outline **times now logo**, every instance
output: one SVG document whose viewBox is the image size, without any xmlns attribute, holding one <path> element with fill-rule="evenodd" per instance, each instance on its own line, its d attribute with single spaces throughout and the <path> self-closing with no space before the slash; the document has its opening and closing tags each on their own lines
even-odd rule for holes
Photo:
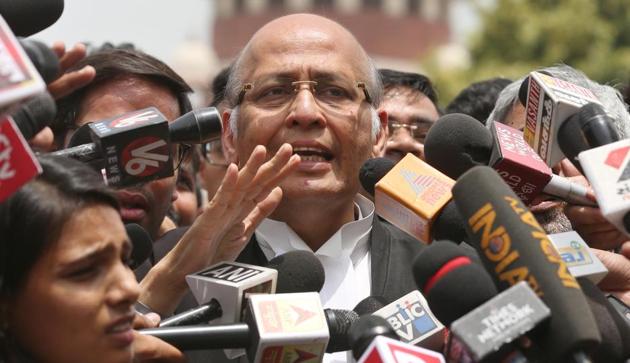
<svg viewBox="0 0 630 363">
<path fill-rule="evenodd" d="M 152 175 L 160 171 L 166 166 L 170 159 L 170 152 L 168 143 L 164 140 L 153 136 L 149 136 L 137 139 L 130 143 L 123 149 L 122 156 L 122 164 L 126 173 L 133 176 L 144 177 Z"/>
</svg>

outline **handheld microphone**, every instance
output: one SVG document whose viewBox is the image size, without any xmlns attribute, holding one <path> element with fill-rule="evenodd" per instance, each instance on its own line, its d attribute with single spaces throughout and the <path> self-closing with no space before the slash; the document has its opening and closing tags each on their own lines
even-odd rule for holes
<svg viewBox="0 0 630 363">
<path fill-rule="evenodd" d="M 359 174 L 360 181 L 366 191 L 375 191 L 375 198 L 376 212 L 391 223 L 425 243 L 429 243 L 434 239 L 450 239 L 462 242 L 466 236 L 462 221 L 454 205 L 450 200 L 450 185 L 454 182 L 410 153 L 398 163 L 394 165 L 391 160 L 383 158 L 368 159 L 363 165 Z"/>
<path fill-rule="evenodd" d="M 0 203 L 37 175 L 43 171 L 40 165 L 25 139 L 18 129 L 12 118 L 8 118 L 0 119 Z"/>
<path fill-rule="evenodd" d="M 490 131 L 473 118 L 462 114 L 450 114 L 442 117 L 430 130 L 425 141 L 425 156 L 427 161 L 450 177 L 455 179 L 474 166 L 488 165 L 495 169 L 512 189 L 525 203 L 529 203 L 541 192 L 557 197 L 574 204 L 587 205 L 596 205 L 589 195 L 587 188 L 552 173 L 550 169 L 531 148 L 523 141 L 521 132 L 506 125 L 494 122 Z"/>
<path fill-rule="evenodd" d="M 521 201 L 491 168 L 479 166 L 471 169 L 460 177 L 453 188 L 454 199 L 461 214 L 468 222 L 466 228 L 487 270 L 494 275 L 497 286 L 501 291 L 521 281 L 526 281 L 532 289 L 550 309 L 553 317 L 548 327 L 541 332 L 541 336 L 535 339 L 552 361 L 565 361 L 593 351 L 602 340 L 587 302 L 577 282 L 573 277 L 531 212 L 525 207 Z"/>
<path fill-rule="evenodd" d="M 16 35 L 27 37 L 45 29 L 55 23 L 60 17 L 63 12 L 64 6 L 64 0 L 0 0 L 0 14 L 6 21 Z"/>
<path fill-rule="evenodd" d="M 19 39 L 18 41 L 43 79 L 46 84 L 50 83 L 59 77 L 60 67 L 59 59 L 52 49 L 43 43 L 32 39 Z"/>
<path fill-rule="evenodd" d="M 308 251 L 299 251 L 295 250 L 275 257 L 269 261 L 267 267 L 277 271 L 276 288 L 275 292 L 282 293 L 319 292 L 323 286 L 325 278 L 323 267 L 321 263 L 313 253 Z M 210 321 L 221 317 L 223 313 L 220 302 L 214 298 L 209 301 L 189 310 L 165 319 L 160 323 L 160 327 L 191 325 L 206 323 Z"/>
<path fill-rule="evenodd" d="M 0 56 L 0 97 L 0 110 L 4 113 L 9 113 L 23 100 L 30 97 L 45 91 L 46 85 L 26 53 L 2 17 L 0 17 L 0 49 L 2 56 Z"/>
<path fill-rule="evenodd" d="M 590 248 L 576 231 L 567 232 L 547 235 L 548 237 L 568 267 L 571 274 L 577 279 L 584 277 L 596 284 L 600 282 L 607 274 L 608 270 L 598 258 L 592 253 Z"/>
<path fill-rule="evenodd" d="M 437 350 L 441 349 L 443 342 L 444 325 L 433 315 L 425 298 L 419 291 L 415 290 L 389 304 L 375 312 L 374 314 L 385 318 L 396 332 L 402 342 Z"/>
<path fill-rule="evenodd" d="M 380 335 L 375 337 L 365 351 L 365 353 L 358 359 L 357 363 L 403 363 L 412 362 L 435 363 L 445 363 L 443 355 L 437 352 L 427 349 L 422 348 L 387 337 Z"/>
<path fill-rule="evenodd" d="M 362 300 L 354 307 L 353 311 L 357 313 L 359 316 L 370 315 L 379 310 L 388 304 L 387 300 L 381 296 L 369 296 Z"/>
<path fill-rule="evenodd" d="M 273 294 L 254 294 L 249 297 L 245 323 L 202 327 L 180 327 L 158 328 L 141 330 L 140 333 L 156 336 L 181 350 L 203 349 L 246 348 L 248 360 L 254 362 L 283 361 L 295 361 L 299 356 L 305 362 L 317 362 L 321 361 L 330 337 L 339 336 L 348 329 L 347 325 L 352 319 L 343 318 L 335 322 L 327 321 L 335 313 L 323 313 L 318 293 Z M 341 331 L 329 331 L 329 329 L 341 329 Z"/>
<path fill-rule="evenodd" d="M 174 143 L 187 143 L 206 142 L 215 138 L 220 131 L 220 118 L 215 108 L 209 108 L 191 111 L 169 124 L 164 116 L 154 106 L 145 109 L 129 113 L 110 119 L 89 124 L 94 143 L 81 145 L 52 153 L 56 155 L 74 158 L 84 162 L 92 163 L 96 160 L 102 159 L 104 163 L 97 162 L 96 166 L 104 164 L 109 185 L 123 186 L 132 185 L 170 176 L 174 173 L 170 145 Z"/>
<path fill-rule="evenodd" d="M 605 218 L 619 230 L 630 236 L 630 171 L 628 154 L 630 150 L 630 139 L 626 139 L 581 152 L 578 157 L 584 173 L 591 184 L 598 200 L 601 211 Z"/>
<path fill-rule="evenodd" d="M 380 336 L 388 337 L 392 339 L 399 340 L 399 337 L 396 332 L 388 322 L 383 317 L 376 315 L 363 315 L 352 325 L 348 334 L 348 339 L 352 348 L 353 357 L 357 360 L 361 357 L 373 341 L 375 337 Z"/>
<path fill-rule="evenodd" d="M 148 259 L 151 254 L 153 241 L 147 232 L 139 225 L 134 223 L 130 223 L 125 225 L 126 232 L 132 244 L 132 250 L 129 263 L 130 268 L 134 270 Z"/>
<path fill-rule="evenodd" d="M 32 138 L 45 127 L 49 125 L 55 117 L 57 110 L 55 101 L 48 92 L 44 92 L 24 102 L 11 116 L 26 140 L 30 140 Z"/>
<path fill-rule="evenodd" d="M 603 111 L 601 104 L 595 95 L 588 89 L 540 72 L 531 72 L 527 81 L 526 123 L 524 131 L 524 139 L 549 166 L 554 166 L 565 157 L 565 151 L 573 143 L 580 144 L 584 141 L 591 142 L 598 142 L 600 136 L 612 141 L 614 141 L 609 138 L 617 133 L 610 129 L 607 125 L 596 122 L 588 122 L 580 117 L 573 117 L 585 104 L 596 104 L 595 108 Z M 575 162 L 575 155 L 566 155 L 571 160 Z M 586 136 L 586 140 L 579 139 Z"/>
</svg>

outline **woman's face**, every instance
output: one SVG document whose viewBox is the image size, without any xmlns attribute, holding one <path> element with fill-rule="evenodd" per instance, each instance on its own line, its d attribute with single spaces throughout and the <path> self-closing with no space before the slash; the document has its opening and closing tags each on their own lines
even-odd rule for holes
<svg viewBox="0 0 630 363">
<path fill-rule="evenodd" d="M 32 268 L 23 287 L 9 302 L 9 330 L 23 349 L 32 355 L 37 362 L 66 363 L 102 362 L 130 362 L 132 358 L 132 322 L 134 315 L 133 307 L 138 297 L 139 288 L 132 272 L 125 263 L 131 251 L 131 246 L 118 213 L 115 209 L 102 205 L 91 205 L 77 211 L 63 226 L 60 239 L 47 250 Z"/>
</svg>

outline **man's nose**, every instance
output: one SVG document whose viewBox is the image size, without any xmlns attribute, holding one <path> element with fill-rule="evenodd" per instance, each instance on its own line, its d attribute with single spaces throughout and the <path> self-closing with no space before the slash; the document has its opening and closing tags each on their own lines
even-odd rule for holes
<svg viewBox="0 0 630 363">
<path fill-rule="evenodd" d="M 291 127 L 295 127 L 312 128 L 323 127 L 327 124 L 325 119 L 314 95 L 309 88 L 300 88 L 296 93 L 287 120 Z"/>
<path fill-rule="evenodd" d="M 413 138 L 409 131 L 405 128 L 401 128 L 397 130 L 391 135 L 385 146 L 385 152 L 391 154 L 398 154 L 402 157 L 408 153 L 411 153 L 420 158 L 424 160 L 424 145 L 417 140 Z"/>
</svg>

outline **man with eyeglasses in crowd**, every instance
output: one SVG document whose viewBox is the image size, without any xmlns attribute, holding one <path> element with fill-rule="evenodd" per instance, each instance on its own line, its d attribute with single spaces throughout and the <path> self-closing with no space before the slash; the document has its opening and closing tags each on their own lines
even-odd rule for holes
<svg viewBox="0 0 630 363">
<path fill-rule="evenodd" d="M 299 167 L 281 183 L 284 198 L 273 213 L 259 225 L 237 261 L 262 265 L 274 257 L 292 250 L 312 250 L 324 265 L 326 279 L 320 295 L 324 307 L 350 309 L 369 295 L 379 295 L 391 302 L 415 288 L 410 268 L 412 259 L 422 248 L 421 244 L 401 231 L 374 218 L 374 204 L 358 194 L 359 188 L 358 172 L 364 161 L 381 153 L 386 137 L 387 113 L 381 109 L 382 87 L 377 70 L 354 36 L 339 24 L 320 16 L 305 14 L 295 14 L 273 20 L 255 33 L 233 65 L 226 91 L 230 109 L 223 113 L 223 145 L 228 161 L 242 164 L 259 145 L 264 145 L 272 154 L 289 144 L 301 159 Z M 326 356 L 325 361 L 347 361 L 345 352 Z"/>
<path fill-rule="evenodd" d="M 388 121 L 389 137 L 380 156 L 385 157 L 397 162 L 404 157 L 408 152 L 424 160 L 424 141 L 430 127 L 437 121 L 441 114 L 438 105 L 438 97 L 431 81 L 424 75 L 387 69 L 380 69 L 379 71 L 384 87 L 384 97 L 381 105 L 388 115 Z"/>
</svg>

